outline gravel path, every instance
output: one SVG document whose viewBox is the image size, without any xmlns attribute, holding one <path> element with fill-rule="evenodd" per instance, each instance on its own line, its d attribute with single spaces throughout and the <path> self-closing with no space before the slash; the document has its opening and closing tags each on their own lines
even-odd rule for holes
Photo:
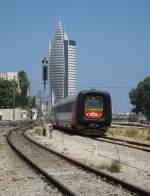
<svg viewBox="0 0 150 196">
<path fill-rule="evenodd" d="M 11 148 L 7 142 L 5 136 L 8 131 L 9 128 L 10 130 L 10 127 L 0 127 L 0 196 L 46 196 L 50 195 L 54 196 L 63 195 L 57 192 L 59 191 L 53 187 L 49 186 L 42 179 L 42 175 L 40 178 L 40 175 L 36 174 L 28 165 L 21 160 Z"/>
<path fill-rule="evenodd" d="M 40 136 L 33 133 L 33 130 L 29 130 L 28 134 L 37 141 L 44 144 L 48 146 L 56 151 L 60 152 L 72 158 L 75 158 L 80 161 L 89 165 L 91 165 L 98 169 L 102 169 L 106 165 L 110 165 L 113 159 L 120 159 L 121 163 L 121 171 L 118 173 L 111 173 L 111 175 L 118 177 L 123 180 L 127 182 L 131 183 L 144 189 L 150 192 L 150 153 L 142 151 L 121 146 L 117 145 L 117 150 L 115 146 L 116 145 L 103 142 L 95 141 L 91 139 L 82 137 L 75 135 L 68 135 L 63 133 L 56 130 L 53 131 L 53 135 L 52 139 L 49 139 L 49 132 L 47 137 Z M 104 170 L 109 173 L 105 168 Z"/>
</svg>

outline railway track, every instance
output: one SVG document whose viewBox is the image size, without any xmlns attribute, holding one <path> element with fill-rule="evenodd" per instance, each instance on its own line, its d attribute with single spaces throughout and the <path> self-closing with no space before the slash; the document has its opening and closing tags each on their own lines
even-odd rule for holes
<svg viewBox="0 0 150 196">
<path fill-rule="evenodd" d="M 150 152 L 150 144 L 146 143 L 138 142 L 140 141 L 135 141 L 124 139 L 116 138 L 113 136 L 109 136 L 101 135 L 97 134 L 97 131 L 94 135 L 93 133 L 93 131 L 91 135 L 91 133 L 87 134 L 79 133 L 80 137 L 81 136 L 87 137 L 98 141 L 106 142 L 119 145 L 128 147 L 133 148 L 140 150 L 147 151 L 145 152 Z M 63 130 L 64 132 L 68 134 L 69 133 L 72 131 Z"/>
<path fill-rule="evenodd" d="M 94 169 L 62 155 L 57 153 L 58 152 L 51 151 L 46 148 L 42 146 L 37 145 L 37 143 L 29 141 L 23 134 L 22 130 L 15 132 L 11 132 L 8 136 L 8 141 L 17 152 L 41 173 L 55 186 L 63 193 L 67 195 L 106 195 L 111 194 L 122 195 L 130 195 L 135 192 L 137 195 L 150 195 L 150 193 L 140 188 L 104 173 L 98 171 Z"/>
<path fill-rule="evenodd" d="M 130 122 L 118 122 L 112 121 L 111 126 L 114 127 L 119 127 L 117 126 L 126 127 L 132 127 L 141 128 L 145 128 L 149 127 L 149 124 L 145 124 Z"/>
<path fill-rule="evenodd" d="M 143 143 L 135 141 L 133 141 L 125 139 L 116 138 L 114 137 L 104 136 L 100 138 L 94 138 L 94 140 L 105 142 L 106 142 L 119 145 L 128 147 L 133 148 L 140 150 L 147 151 L 145 152 L 150 152 L 150 144 Z"/>
</svg>

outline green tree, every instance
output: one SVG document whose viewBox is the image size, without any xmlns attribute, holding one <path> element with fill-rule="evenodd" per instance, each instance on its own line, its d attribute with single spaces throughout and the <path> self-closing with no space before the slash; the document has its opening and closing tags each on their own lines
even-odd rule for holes
<svg viewBox="0 0 150 196">
<path fill-rule="evenodd" d="M 147 119 L 150 120 L 150 77 L 146 77 L 142 82 L 141 80 L 137 86 L 137 88 L 133 89 L 129 92 L 129 95 L 130 101 L 133 106 L 132 112 L 138 113 L 141 112 L 141 113 L 146 115 Z"/>
<path fill-rule="evenodd" d="M 28 108 L 29 101 L 29 97 L 27 97 L 28 92 L 29 88 L 29 81 L 27 75 L 25 71 L 21 70 L 18 74 L 19 88 L 20 86 L 21 93 L 19 97 L 18 98 L 20 102 L 20 106 L 26 109 L 27 108 Z"/>
<path fill-rule="evenodd" d="M 29 82 L 26 72 L 22 70 L 22 72 L 21 70 L 18 74 L 19 85 L 21 92 L 22 97 L 28 96 L 27 95 L 29 87 Z"/>
<path fill-rule="evenodd" d="M 36 108 L 36 100 L 35 96 L 32 97 L 31 106 L 32 108 Z"/>
<path fill-rule="evenodd" d="M 3 108 L 12 108 L 13 106 L 13 83 L 10 81 L 2 79 L 0 79 L 0 107 Z"/>
<path fill-rule="evenodd" d="M 20 71 L 18 74 L 18 78 L 19 84 L 18 86 L 18 82 L 13 80 L 9 81 L 8 80 L 0 79 L 0 107 L 3 108 L 13 108 L 14 98 L 14 89 L 15 91 L 15 107 L 21 107 L 27 109 L 29 105 L 29 97 L 27 96 L 29 85 L 29 83 L 27 75 L 24 71 Z"/>
</svg>

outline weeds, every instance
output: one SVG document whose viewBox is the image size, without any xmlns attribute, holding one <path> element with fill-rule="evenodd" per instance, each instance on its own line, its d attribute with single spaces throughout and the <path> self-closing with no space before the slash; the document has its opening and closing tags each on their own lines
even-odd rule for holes
<svg viewBox="0 0 150 196">
<path fill-rule="evenodd" d="M 108 172 L 109 171 L 112 173 L 119 173 L 121 169 L 121 165 L 119 161 L 117 160 L 113 160 L 108 168 Z"/>
<path fill-rule="evenodd" d="M 119 161 L 117 160 L 113 160 L 110 165 L 106 164 L 99 165 L 98 168 L 99 169 L 105 169 L 112 173 L 119 173 L 121 169 L 121 165 Z"/>
<path fill-rule="evenodd" d="M 120 136 L 131 137 L 137 139 L 146 140 L 150 141 L 150 127 L 142 128 L 133 128 L 135 127 L 131 128 L 127 127 L 128 128 L 109 128 L 108 133 L 109 134 L 116 136 L 116 135 Z"/>
<path fill-rule="evenodd" d="M 40 127 L 36 127 L 34 130 L 34 133 L 38 135 L 41 135 L 42 133 L 42 131 Z"/>
<path fill-rule="evenodd" d="M 147 136 L 146 138 L 149 142 L 150 140 L 150 127 L 147 132 Z"/>
<path fill-rule="evenodd" d="M 110 133 L 112 135 L 124 135 L 125 134 L 125 130 L 122 128 L 110 128 L 108 129 L 108 133 Z"/>
<path fill-rule="evenodd" d="M 138 130 L 131 128 L 133 129 L 127 129 L 126 131 L 126 135 L 129 137 L 136 137 L 138 133 Z"/>
</svg>

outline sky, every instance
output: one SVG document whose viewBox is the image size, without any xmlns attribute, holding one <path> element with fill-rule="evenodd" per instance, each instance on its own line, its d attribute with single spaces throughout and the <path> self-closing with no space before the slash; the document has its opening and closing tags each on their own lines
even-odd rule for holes
<svg viewBox="0 0 150 196">
<path fill-rule="evenodd" d="M 48 55 L 48 41 L 52 39 L 59 17 L 66 32 L 69 38 L 76 41 L 77 47 L 77 91 L 93 88 L 107 91 L 111 94 L 113 107 L 116 112 L 130 112 L 132 109 L 128 95 L 132 88 L 136 88 L 137 84 L 150 74 L 150 0 L 0 0 L 0 72 L 15 71 L 25 70 L 31 83 L 31 87 L 32 95 L 37 94 L 38 90 L 43 89 L 42 80 L 42 67 L 41 60 Z"/>
</svg>

